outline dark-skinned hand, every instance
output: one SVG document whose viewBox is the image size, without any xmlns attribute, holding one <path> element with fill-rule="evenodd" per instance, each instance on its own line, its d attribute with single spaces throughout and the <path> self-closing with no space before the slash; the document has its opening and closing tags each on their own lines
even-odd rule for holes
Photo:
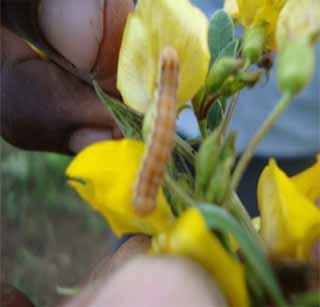
<svg viewBox="0 0 320 307">
<path fill-rule="evenodd" d="M 97 97 L 91 85 L 84 81 L 53 61 L 43 59 L 31 49 L 24 39 L 16 34 L 3 22 L 1 29 L 2 48 L 1 59 L 1 134 L 3 138 L 12 144 L 23 149 L 56 152 L 70 154 L 75 153 L 87 145 L 102 139 L 120 138 L 121 134 L 110 115 Z M 68 0 L 42 0 L 38 5 L 38 18 L 37 23 L 43 38 L 65 61 L 70 63 L 81 76 L 94 75 L 106 92 L 115 97 L 120 97 L 116 89 L 116 76 L 118 55 L 121 43 L 122 35 L 128 13 L 132 10 L 134 5 L 132 0 L 117 1 L 113 0 Z M 10 12 L 10 5 L 16 5 L 15 11 L 23 10 L 21 3 L 28 2 L 12 0 L 1 2 L 3 14 Z"/>
</svg>

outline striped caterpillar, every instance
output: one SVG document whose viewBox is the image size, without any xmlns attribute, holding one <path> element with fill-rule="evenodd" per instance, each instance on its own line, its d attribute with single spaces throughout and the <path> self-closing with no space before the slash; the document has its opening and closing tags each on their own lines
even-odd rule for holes
<svg viewBox="0 0 320 307">
<path fill-rule="evenodd" d="M 179 59 L 176 50 L 170 47 L 166 47 L 161 54 L 159 74 L 159 92 L 156 109 L 156 118 L 152 130 L 150 139 L 144 155 L 142 165 L 139 171 L 138 178 L 135 187 L 133 199 L 133 206 L 137 213 L 141 215 L 145 215 L 149 213 L 156 207 L 156 203 L 158 191 L 162 183 L 168 161 L 169 161 L 175 141 L 176 103 L 177 97 L 179 70 Z"/>
</svg>

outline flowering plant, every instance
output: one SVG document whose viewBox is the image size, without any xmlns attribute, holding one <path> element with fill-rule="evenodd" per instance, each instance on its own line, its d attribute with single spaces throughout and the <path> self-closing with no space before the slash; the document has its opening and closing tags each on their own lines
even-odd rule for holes
<svg viewBox="0 0 320 307">
<path fill-rule="evenodd" d="M 312 77 L 314 66 L 314 45 L 320 34 L 320 18 L 307 18 L 320 13 L 320 2 L 291 0 L 253 1 L 227 0 L 224 10 L 217 11 L 209 21 L 189 0 L 139 0 L 134 12 L 128 17 L 119 59 L 117 83 L 125 104 L 121 104 L 106 95 L 95 81 L 94 85 L 98 95 L 112 113 L 124 135 L 122 140 L 100 142 L 85 149 L 73 160 L 66 172 L 70 185 L 95 209 L 102 213 L 117 236 L 130 233 L 142 233 L 152 236 L 150 254 L 173 254 L 189 257 L 204 267 L 218 283 L 230 306 L 314 306 L 317 296 L 310 285 L 320 285 L 315 273 L 309 276 L 309 284 L 285 292 L 283 284 L 283 267 L 293 272 L 300 264 L 304 269 L 302 275 L 320 271 L 317 265 L 320 234 L 320 211 L 316 204 L 320 197 L 320 162 L 290 179 L 272 159 L 262 173 L 258 186 L 258 199 L 260 214 L 259 229 L 255 228 L 236 192 L 242 176 L 258 144 L 286 108 L 294 96 L 304 89 Z M 227 130 L 240 91 L 247 87 L 253 87 L 270 68 L 261 64 L 274 52 L 279 59 L 278 78 L 282 96 L 237 162 L 235 144 L 235 133 Z M 185 108 L 193 108 L 199 124 L 201 137 L 195 140 L 182 140 L 175 132 L 176 117 Z M 245 28 L 243 37 L 236 36 L 234 21 Z M 297 25 L 291 11 L 307 22 Z"/>
</svg>

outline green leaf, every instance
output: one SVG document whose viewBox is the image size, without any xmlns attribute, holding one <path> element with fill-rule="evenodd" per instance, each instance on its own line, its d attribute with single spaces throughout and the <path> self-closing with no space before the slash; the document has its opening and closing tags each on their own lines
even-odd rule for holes
<svg viewBox="0 0 320 307">
<path fill-rule="evenodd" d="M 264 287 L 264 288 L 273 299 L 277 306 L 286 306 L 286 304 L 275 276 L 270 265 L 267 260 L 260 246 L 250 234 L 225 210 L 216 206 L 208 204 L 201 204 L 199 207 L 210 229 L 217 231 L 231 234 L 237 241 L 245 258 L 246 262 L 250 267 L 260 285 Z"/>
<path fill-rule="evenodd" d="M 127 137 L 135 139 L 142 139 L 142 126 L 143 116 L 127 106 L 123 103 L 116 101 L 111 98 L 106 94 L 104 92 L 100 87 L 96 81 L 94 81 L 93 85 L 97 94 L 100 99 L 104 104 L 112 115 L 118 126 L 121 130 L 123 134 Z"/>
<path fill-rule="evenodd" d="M 237 39 L 233 39 L 235 40 L 230 41 L 220 52 L 218 56 L 218 58 L 227 57 L 236 57 L 238 53 L 240 44 L 240 41 Z"/>
<path fill-rule="evenodd" d="M 208 127 L 209 131 L 213 131 L 214 130 L 220 125 L 222 118 L 223 120 L 224 111 L 225 113 L 227 99 L 225 97 L 221 97 L 216 103 L 214 103 L 209 112 L 208 115 L 207 122 L 208 120 Z"/>
<path fill-rule="evenodd" d="M 293 298 L 292 306 L 295 307 L 302 307 L 300 306 L 309 307 L 315 307 L 319 306 L 320 302 L 320 297 L 318 289 L 313 291 L 300 294 L 299 294 Z"/>
<path fill-rule="evenodd" d="M 208 38 L 210 53 L 211 51 L 212 63 L 216 60 L 221 52 L 230 42 L 234 41 L 235 36 L 234 31 L 234 25 L 232 20 L 230 16 L 223 10 L 217 10 L 213 15 L 210 21 L 209 28 Z"/>
</svg>

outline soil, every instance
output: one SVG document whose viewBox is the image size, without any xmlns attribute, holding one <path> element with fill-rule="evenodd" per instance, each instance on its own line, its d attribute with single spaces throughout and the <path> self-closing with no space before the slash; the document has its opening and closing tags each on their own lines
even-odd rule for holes
<svg viewBox="0 0 320 307">
<path fill-rule="evenodd" d="M 54 306 L 64 297 L 58 292 L 59 287 L 64 288 L 76 288 L 78 284 L 104 256 L 109 254 L 111 249 L 113 238 L 107 228 L 99 234 L 95 234 L 84 226 L 84 221 L 87 217 L 80 214 L 72 214 L 68 213 L 63 215 L 59 214 L 51 214 L 42 220 L 37 216 L 28 215 L 20 224 L 10 222 L 3 213 L 0 222 L 2 233 L 2 273 L 5 280 L 27 294 L 36 306 Z"/>
</svg>

